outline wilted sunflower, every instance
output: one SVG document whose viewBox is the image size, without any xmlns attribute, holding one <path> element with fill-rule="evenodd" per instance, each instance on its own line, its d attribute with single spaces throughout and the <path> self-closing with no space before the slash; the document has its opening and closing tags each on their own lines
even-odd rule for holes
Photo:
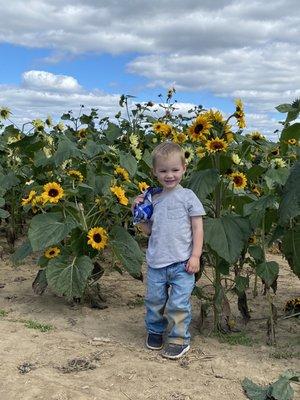
<svg viewBox="0 0 300 400">
<path fill-rule="evenodd" d="M 58 203 L 58 202 L 64 195 L 64 191 L 60 184 L 59 184 L 55 182 L 51 182 L 49 183 L 48 183 L 43 186 L 44 192 L 42 193 L 42 197 L 47 201 L 51 203 Z"/>
<path fill-rule="evenodd" d="M 44 253 L 44 256 L 49 259 L 51 259 L 56 257 L 60 254 L 61 250 L 57 247 L 52 247 L 48 248 Z"/>
<path fill-rule="evenodd" d="M 206 148 L 208 152 L 213 153 L 222 151 L 226 151 L 228 145 L 224 140 L 217 137 L 214 139 L 208 140 L 205 145 Z"/>
<path fill-rule="evenodd" d="M 163 136 L 167 137 L 171 135 L 172 131 L 172 126 L 168 124 L 160 122 L 155 122 L 152 127 L 154 131 L 155 132 Z"/>
<path fill-rule="evenodd" d="M 246 187 L 247 183 L 247 179 L 245 175 L 243 173 L 239 172 L 234 172 L 230 175 L 230 179 L 231 179 L 233 183 L 234 189 L 243 189 Z"/>
<path fill-rule="evenodd" d="M 21 203 L 23 206 L 31 203 L 34 198 L 36 195 L 36 191 L 32 190 L 31 190 L 28 195 L 27 197 L 23 198 L 22 199 Z"/>
<path fill-rule="evenodd" d="M 111 192 L 118 198 L 119 203 L 126 206 L 126 204 L 127 206 L 129 201 L 125 194 L 125 192 L 123 188 L 119 186 L 114 186 L 110 187 Z"/>
<path fill-rule="evenodd" d="M 70 177 L 72 177 L 76 180 L 82 182 L 83 182 L 84 178 L 81 172 L 77 170 L 71 169 L 72 170 L 68 170 L 67 173 Z"/>
<path fill-rule="evenodd" d="M 261 194 L 261 192 L 257 185 L 253 185 L 251 191 L 259 197 Z"/>
<path fill-rule="evenodd" d="M 194 122 L 188 129 L 188 134 L 192 141 L 205 141 L 210 129 L 212 125 L 210 121 L 207 117 L 203 115 L 199 115 Z"/>
<path fill-rule="evenodd" d="M 127 170 L 119 166 L 115 168 L 114 173 L 117 175 L 121 176 L 123 180 L 128 181 L 126 182 L 130 182 L 129 174 Z"/>
<path fill-rule="evenodd" d="M 278 156 L 280 154 L 280 150 L 279 147 L 276 147 L 272 149 L 270 153 L 271 154 L 275 156 Z"/>
<path fill-rule="evenodd" d="M 143 181 L 141 182 L 139 182 L 138 185 L 140 191 L 143 192 L 150 186 L 145 182 Z"/>
<path fill-rule="evenodd" d="M 9 118 L 11 114 L 11 111 L 6 107 L 1 107 L 0 110 L 0 120 L 4 120 Z"/>
<path fill-rule="evenodd" d="M 288 144 L 292 145 L 296 145 L 297 144 L 297 140 L 294 138 L 292 138 L 288 140 Z"/>
<path fill-rule="evenodd" d="M 104 228 L 100 227 L 95 227 L 91 229 L 90 229 L 87 236 L 89 240 L 88 241 L 87 243 L 92 247 L 97 250 L 99 250 L 103 249 L 106 245 L 108 240 L 108 236 L 106 231 Z"/>
<path fill-rule="evenodd" d="M 235 100 L 236 107 L 235 116 L 237 120 L 237 123 L 240 129 L 242 129 L 246 127 L 245 116 L 243 104 L 240 98 Z"/>
</svg>

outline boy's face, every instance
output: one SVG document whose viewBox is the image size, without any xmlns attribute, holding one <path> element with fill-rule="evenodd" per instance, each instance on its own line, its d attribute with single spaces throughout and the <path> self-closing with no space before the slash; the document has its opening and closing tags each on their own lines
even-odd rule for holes
<svg viewBox="0 0 300 400">
<path fill-rule="evenodd" d="M 170 190 L 176 187 L 180 182 L 184 173 L 186 170 L 186 166 L 182 162 L 180 155 L 175 153 L 165 157 L 162 156 L 157 158 L 153 172 L 156 177 L 165 190 Z"/>
</svg>

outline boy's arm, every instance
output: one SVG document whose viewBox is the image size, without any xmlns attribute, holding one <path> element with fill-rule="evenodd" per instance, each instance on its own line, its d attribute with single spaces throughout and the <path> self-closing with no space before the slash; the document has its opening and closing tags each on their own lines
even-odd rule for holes
<svg viewBox="0 0 300 400">
<path fill-rule="evenodd" d="M 143 233 L 148 236 L 151 234 L 152 227 L 152 223 L 150 221 L 146 221 L 148 222 L 145 222 L 137 224 L 137 226 L 142 232 Z"/>
<path fill-rule="evenodd" d="M 191 217 L 191 221 L 193 240 L 193 244 L 192 253 L 190 258 L 188 261 L 186 268 L 187 272 L 192 274 L 198 272 L 200 267 L 200 257 L 202 253 L 203 241 L 203 221 L 202 216 L 193 216 L 195 217 Z"/>
</svg>

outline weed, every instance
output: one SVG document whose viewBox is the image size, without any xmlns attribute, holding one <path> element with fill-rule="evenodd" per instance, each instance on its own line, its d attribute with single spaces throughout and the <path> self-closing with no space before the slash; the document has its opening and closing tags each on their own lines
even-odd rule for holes
<svg viewBox="0 0 300 400">
<path fill-rule="evenodd" d="M 8 312 L 6 310 L 2 309 L 0 309 L 0 317 L 4 317 L 8 315 Z"/>
<path fill-rule="evenodd" d="M 53 329 L 54 327 L 50 324 L 43 324 L 33 320 L 26 320 L 28 321 L 23 321 L 25 322 L 25 326 L 30 329 L 35 329 L 40 331 L 41 332 L 47 332 Z"/>
<path fill-rule="evenodd" d="M 216 335 L 220 342 L 225 343 L 227 343 L 231 345 L 235 345 L 252 346 L 253 342 L 252 338 L 249 337 L 243 332 L 234 333 L 226 334 L 220 332 L 216 334 Z"/>
</svg>

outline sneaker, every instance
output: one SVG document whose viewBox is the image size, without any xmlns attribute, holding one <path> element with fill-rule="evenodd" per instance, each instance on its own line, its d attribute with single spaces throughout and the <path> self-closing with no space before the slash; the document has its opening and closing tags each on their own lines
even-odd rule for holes
<svg viewBox="0 0 300 400">
<path fill-rule="evenodd" d="M 177 359 L 181 357 L 187 352 L 189 351 L 190 347 L 191 346 L 187 344 L 185 345 L 174 344 L 170 343 L 172 344 L 168 344 L 162 353 L 162 355 L 164 358 L 173 359 Z"/>
<path fill-rule="evenodd" d="M 163 336 L 160 334 L 148 333 L 146 344 L 147 348 L 151 349 L 152 350 L 158 350 L 162 349 L 163 345 Z"/>
</svg>

